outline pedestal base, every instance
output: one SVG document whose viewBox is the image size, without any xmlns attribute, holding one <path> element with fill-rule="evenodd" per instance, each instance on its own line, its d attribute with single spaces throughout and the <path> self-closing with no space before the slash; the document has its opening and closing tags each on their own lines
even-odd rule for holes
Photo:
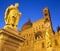
<svg viewBox="0 0 60 51">
<path fill-rule="evenodd" d="M 8 28 L 0 30 L 0 51 L 16 51 L 18 47 L 19 47 L 22 42 L 23 44 L 24 39 L 23 38 L 19 36 L 19 31 L 17 30 L 11 29 L 13 28 L 8 27 Z"/>
</svg>

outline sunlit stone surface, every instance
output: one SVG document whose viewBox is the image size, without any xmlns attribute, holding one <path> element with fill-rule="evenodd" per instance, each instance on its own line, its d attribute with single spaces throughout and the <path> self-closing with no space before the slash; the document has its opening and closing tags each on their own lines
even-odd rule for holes
<svg viewBox="0 0 60 51">
<path fill-rule="evenodd" d="M 60 27 L 58 27 L 57 32 L 54 32 L 52 25 L 50 13 L 49 9 L 47 7 L 43 9 L 44 18 L 43 16 L 43 18 L 32 23 L 31 22 L 29 18 L 28 20 L 23 26 L 20 32 L 17 27 L 19 19 L 21 15 L 21 14 L 18 9 L 18 5 L 19 6 L 17 2 L 15 5 L 12 5 L 7 8 L 5 13 L 5 17 L 3 18 L 5 18 L 5 22 L 6 24 L 3 29 L 0 30 L 0 51 L 60 51 Z"/>
</svg>

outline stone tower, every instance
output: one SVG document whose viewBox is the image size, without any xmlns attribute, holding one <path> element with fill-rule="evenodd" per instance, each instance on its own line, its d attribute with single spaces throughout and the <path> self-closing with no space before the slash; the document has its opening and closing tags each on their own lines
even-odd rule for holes
<svg viewBox="0 0 60 51">
<path fill-rule="evenodd" d="M 45 22 L 44 22 L 47 29 L 49 28 L 52 33 L 54 32 L 52 26 L 51 17 L 50 16 L 50 12 L 48 8 L 47 7 L 43 9 L 44 16 Z"/>
</svg>

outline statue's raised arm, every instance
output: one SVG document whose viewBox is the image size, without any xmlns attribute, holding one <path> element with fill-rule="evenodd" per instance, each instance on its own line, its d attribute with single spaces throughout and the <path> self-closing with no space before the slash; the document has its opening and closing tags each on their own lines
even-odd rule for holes
<svg viewBox="0 0 60 51">
<path fill-rule="evenodd" d="M 6 26 L 4 27 L 10 26 L 8 27 L 16 28 L 18 24 L 19 19 L 21 15 L 21 14 L 18 10 L 18 5 L 20 4 L 16 3 L 15 5 L 12 5 L 7 8 L 5 14 L 5 20 Z"/>
</svg>

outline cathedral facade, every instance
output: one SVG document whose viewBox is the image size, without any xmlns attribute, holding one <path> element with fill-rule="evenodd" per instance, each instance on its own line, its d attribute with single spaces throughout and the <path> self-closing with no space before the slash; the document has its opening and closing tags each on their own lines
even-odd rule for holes
<svg viewBox="0 0 60 51">
<path fill-rule="evenodd" d="M 58 31 L 56 32 L 54 32 L 52 25 L 50 14 L 50 12 L 48 8 L 44 8 L 43 11 L 44 17 L 43 18 L 36 21 L 32 23 L 29 18 L 28 20 L 23 26 L 20 32 L 19 30 L 18 30 L 16 26 L 17 26 L 19 20 L 19 16 L 22 15 L 18 13 L 20 12 L 17 10 L 18 4 L 14 5 L 16 6 L 12 6 L 8 7 L 7 11 L 6 9 L 5 18 L 6 26 L 2 29 L 0 31 L 0 45 L 1 43 L 0 47 L 0 51 L 60 51 L 60 29 L 58 26 Z M 18 18 L 16 18 L 17 15 Z"/>
</svg>

